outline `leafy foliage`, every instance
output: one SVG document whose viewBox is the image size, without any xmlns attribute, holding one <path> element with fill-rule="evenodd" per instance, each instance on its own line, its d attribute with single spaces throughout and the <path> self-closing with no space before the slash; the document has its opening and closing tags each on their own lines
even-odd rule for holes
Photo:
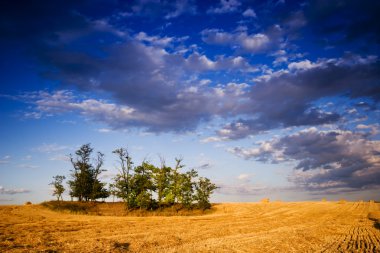
<svg viewBox="0 0 380 253">
<path fill-rule="evenodd" d="M 119 172 L 114 178 L 114 182 L 110 184 L 108 189 L 105 188 L 106 184 L 99 180 L 99 175 L 106 170 L 102 169 L 104 161 L 104 155 L 98 152 L 92 164 L 90 161 L 93 150 L 89 144 L 84 144 L 75 152 L 75 156 L 70 155 L 70 160 L 73 167 L 71 171 L 71 178 L 68 182 L 70 189 L 70 196 L 78 198 L 79 201 L 94 201 L 100 198 L 105 199 L 111 195 L 118 198 L 122 199 L 129 210 L 135 209 L 146 210 L 151 210 L 167 208 L 171 208 L 177 212 L 183 208 L 189 209 L 198 208 L 204 210 L 209 209 L 211 205 L 209 200 L 213 192 L 217 187 L 208 178 L 198 177 L 198 172 L 193 169 L 186 172 L 180 172 L 185 167 L 182 163 L 182 158 L 175 158 L 175 168 L 168 167 L 162 157 L 160 168 L 144 160 L 140 165 L 135 166 L 126 148 L 120 148 L 113 151 L 118 157 L 119 164 L 118 168 Z M 54 194 L 58 200 L 62 198 L 62 194 L 65 190 L 62 183 L 65 178 L 64 176 L 54 176 L 55 181 L 51 183 L 55 188 Z"/>
<path fill-rule="evenodd" d="M 177 211 L 182 208 L 191 209 L 195 207 L 204 210 L 211 207 L 209 200 L 213 192 L 217 187 L 207 178 L 198 178 L 198 173 L 193 169 L 183 173 L 180 170 L 185 167 L 182 163 L 182 159 L 175 159 L 176 163 L 174 168 L 166 166 L 165 162 L 161 158 L 161 167 L 157 167 L 144 160 L 141 165 L 133 167 L 131 159 L 126 149 L 121 148 L 114 151 L 118 156 L 120 163 L 119 173 L 115 178 L 116 196 L 123 199 L 128 209 L 133 209 L 137 208 L 149 210 L 171 206 L 175 207 Z"/>
<path fill-rule="evenodd" d="M 65 176 L 59 175 L 57 175 L 53 177 L 54 181 L 52 181 L 49 185 L 55 186 L 54 187 L 53 196 L 56 196 L 58 201 L 61 199 L 62 200 L 63 200 L 62 195 L 65 190 L 65 189 L 62 183 L 63 183 L 63 180 L 65 180 Z"/>
<path fill-rule="evenodd" d="M 95 164 L 91 164 L 90 161 L 93 150 L 89 144 L 82 145 L 75 153 L 76 155 L 75 159 L 71 154 L 70 156 L 70 160 L 73 166 L 72 175 L 71 173 L 72 180 L 68 181 L 70 189 L 70 195 L 73 197 L 77 197 L 79 201 L 83 201 L 95 200 L 101 198 L 106 198 L 109 196 L 109 192 L 105 188 L 105 183 L 100 182 L 98 178 L 101 173 L 105 171 L 102 167 L 104 160 L 104 154 L 98 152 L 95 160 Z"/>
</svg>

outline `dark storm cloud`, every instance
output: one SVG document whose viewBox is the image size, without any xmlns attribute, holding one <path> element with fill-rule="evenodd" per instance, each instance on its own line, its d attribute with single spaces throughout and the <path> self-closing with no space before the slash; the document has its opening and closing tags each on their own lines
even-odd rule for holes
<svg viewBox="0 0 380 253">
<path fill-rule="evenodd" d="M 340 1 L 332 1 L 316 0 L 310 2 L 306 9 L 306 13 L 311 26 L 319 34 L 324 35 L 331 39 L 332 43 L 336 42 L 338 45 L 344 42 L 359 41 L 368 45 L 368 42 L 380 43 L 380 20 L 378 16 L 380 12 L 380 2 L 371 0 L 357 1 L 346 0 Z"/>
<path fill-rule="evenodd" d="M 295 161 L 294 173 L 288 179 L 310 190 L 321 190 L 331 188 L 361 188 L 376 187 L 380 186 L 380 152 L 380 142 L 371 140 L 364 133 L 337 130 L 325 131 L 319 131 L 315 128 L 311 128 L 294 134 L 277 139 L 260 143 L 258 147 L 245 149 L 237 147 L 229 150 L 233 153 L 243 158 L 276 163 L 287 161 Z"/>
<path fill-rule="evenodd" d="M 39 2 L 17 0 L 15 1 L 3 1 L 0 6 L 0 28 L 1 38 L 17 41 L 17 43 L 26 44 L 32 43 L 32 45 L 58 39 L 59 33 L 68 31 L 75 32 L 82 32 L 89 29 L 89 21 L 78 11 L 90 6 L 88 2 L 84 1 L 37 1 Z"/>
<path fill-rule="evenodd" d="M 296 126 L 318 125 L 336 122 L 342 117 L 337 113 L 333 112 L 325 111 L 314 104 L 318 99 L 339 96 L 351 99 L 362 98 L 366 98 L 370 99 L 376 103 L 380 101 L 380 65 L 375 57 L 371 57 L 363 58 L 355 56 L 347 56 L 347 58 L 338 59 L 322 60 L 316 63 L 312 63 L 308 61 L 304 61 L 297 63 L 289 64 L 289 70 L 271 74 L 257 79 L 256 84 L 252 88 L 249 95 L 250 99 L 242 110 L 254 117 L 251 119 L 242 119 L 227 125 L 222 130 L 218 132 L 218 135 L 231 139 L 236 139 L 243 138 L 251 134 L 256 134 L 266 130 Z"/>
</svg>

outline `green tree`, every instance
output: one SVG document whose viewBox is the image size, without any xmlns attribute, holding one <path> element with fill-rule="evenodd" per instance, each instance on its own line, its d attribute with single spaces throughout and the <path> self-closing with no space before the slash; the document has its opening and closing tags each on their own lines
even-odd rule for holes
<svg viewBox="0 0 380 253">
<path fill-rule="evenodd" d="M 195 198 L 197 202 L 198 208 L 202 209 L 203 210 L 210 208 L 211 206 L 209 199 L 214 190 L 217 189 L 216 185 L 214 184 L 207 178 L 200 177 L 198 182 L 195 185 L 196 193 Z"/>
<path fill-rule="evenodd" d="M 113 151 L 113 153 L 117 155 L 119 160 L 120 167 L 118 168 L 119 172 L 114 179 L 115 180 L 116 196 L 122 199 L 126 203 L 127 207 L 131 207 L 135 205 L 135 195 L 132 191 L 132 184 L 131 179 L 133 171 L 134 172 L 132 159 L 128 152 L 126 148 L 120 148 Z"/>
<path fill-rule="evenodd" d="M 95 200 L 99 198 L 105 198 L 109 196 L 108 192 L 105 188 L 105 184 L 101 182 L 98 178 L 101 173 L 105 171 L 102 167 L 104 160 L 104 156 L 102 153 L 98 152 L 95 160 L 95 164 L 91 164 L 90 161 L 93 150 L 89 144 L 85 144 L 80 147 L 75 153 L 76 157 L 75 158 L 70 154 L 70 160 L 73 166 L 72 174 L 71 175 L 72 179 L 68 183 L 70 187 L 70 196 L 77 197 L 79 201 L 83 201 Z"/>
<path fill-rule="evenodd" d="M 161 157 L 161 167 L 157 167 L 148 162 L 144 161 L 139 166 L 133 167 L 131 158 L 126 149 L 120 148 L 112 152 L 117 154 L 120 162 L 119 172 L 114 179 L 115 183 L 110 185 L 110 191 L 118 197 L 123 199 L 128 209 L 138 208 L 143 209 L 154 209 L 165 206 L 175 206 L 177 211 L 183 207 L 190 209 L 195 206 L 204 210 L 211 207 L 209 199 L 216 187 L 208 178 L 198 178 L 198 174 L 194 169 L 181 174 L 180 170 L 185 166 L 182 163 L 182 158 L 175 158 L 176 164 L 174 169 L 165 165 L 165 161 Z M 194 205 L 196 201 L 197 205 Z"/>
<path fill-rule="evenodd" d="M 115 184 L 111 183 L 109 185 L 108 191 L 111 197 L 112 195 L 113 199 L 113 203 L 115 199 L 116 196 L 117 198 L 117 190 Z"/>
<path fill-rule="evenodd" d="M 170 180 L 171 170 L 172 170 L 170 167 L 166 166 L 165 161 L 162 157 L 161 160 L 161 166 L 160 168 L 156 167 L 153 173 L 153 181 L 156 188 L 158 205 L 161 207 L 165 204 L 165 198 L 169 193 Z"/>
<path fill-rule="evenodd" d="M 57 197 L 58 202 L 61 199 L 63 201 L 62 195 L 65 190 L 65 189 L 62 183 L 63 183 L 63 180 L 65 180 L 65 176 L 57 175 L 53 177 L 54 181 L 53 181 L 48 185 L 50 185 L 54 186 L 54 190 L 52 195 Z"/>
<path fill-rule="evenodd" d="M 175 168 L 170 170 L 169 179 L 169 188 L 165 197 L 165 202 L 170 204 L 174 204 L 179 203 L 179 201 L 181 197 L 181 176 L 180 169 L 184 167 L 185 166 L 181 164 L 183 159 L 181 158 L 175 158 L 176 164 Z"/>
<path fill-rule="evenodd" d="M 145 161 L 139 166 L 134 169 L 135 173 L 133 177 L 135 195 L 136 197 L 136 206 L 140 208 L 149 209 L 154 208 L 155 204 L 155 200 L 153 198 L 153 193 L 156 189 L 153 180 L 153 174 L 156 169 L 156 167 L 149 163 Z"/>
<path fill-rule="evenodd" d="M 193 202 L 196 199 L 194 193 L 196 182 L 195 184 L 194 180 L 198 175 L 198 173 L 193 169 L 189 171 L 181 174 L 180 185 L 181 185 L 180 190 L 180 203 L 185 207 L 188 209 L 192 208 Z"/>
</svg>

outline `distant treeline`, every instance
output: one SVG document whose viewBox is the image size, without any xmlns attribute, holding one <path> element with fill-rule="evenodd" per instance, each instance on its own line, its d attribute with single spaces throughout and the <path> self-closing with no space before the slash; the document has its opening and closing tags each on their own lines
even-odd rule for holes
<svg viewBox="0 0 380 253">
<path fill-rule="evenodd" d="M 106 183 L 100 181 L 99 177 L 101 173 L 105 171 L 102 167 L 104 162 L 104 154 L 97 152 L 95 159 L 92 159 L 93 148 L 88 144 L 84 144 L 75 152 L 75 156 L 70 155 L 70 160 L 73 167 L 68 182 L 70 198 L 76 198 L 80 201 L 94 201 L 98 199 L 103 199 L 113 196 L 122 199 L 128 209 L 139 209 L 154 210 L 160 208 L 173 206 L 190 209 L 197 208 L 205 210 L 211 207 L 210 200 L 210 196 L 217 187 L 207 178 L 199 177 L 197 171 L 193 169 L 184 173 L 180 171 L 184 166 L 181 159 L 175 158 L 176 163 L 174 168 L 167 166 L 162 158 L 160 166 L 156 166 L 144 160 L 140 165 L 135 166 L 126 148 L 119 148 L 112 152 L 117 156 L 119 163 L 118 168 L 119 172 L 113 180 L 113 183 L 108 184 L 108 189 Z M 53 177 L 54 181 L 50 184 L 54 186 L 54 191 L 53 195 L 62 200 L 62 195 L 65 190 L 63 183 L 65 176 L 58 175 Z"/>
</svg>

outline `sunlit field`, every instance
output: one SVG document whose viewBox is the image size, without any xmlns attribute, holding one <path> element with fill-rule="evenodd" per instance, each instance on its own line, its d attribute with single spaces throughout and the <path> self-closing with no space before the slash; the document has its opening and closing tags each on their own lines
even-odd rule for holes
<svg viewBox="0 0 380 253">
<path fill-rule="evenodd" d="M 213 205 L 213 210 L 203 215 L 179 216 L 149 216 L 145 217 L 127 216 L 113 216 L 121 213 L 103 209 L 101 215 L 87 215 L 53 211 L 40 205 L 0 206 L 0 252 L 7 252 L 172 252 L 380 252 L 380 232 L 379 228 L 380 204 L 372 202 L 322 202 L 281 202 L 259 203 L 226 203 Z"/>
</svg>

